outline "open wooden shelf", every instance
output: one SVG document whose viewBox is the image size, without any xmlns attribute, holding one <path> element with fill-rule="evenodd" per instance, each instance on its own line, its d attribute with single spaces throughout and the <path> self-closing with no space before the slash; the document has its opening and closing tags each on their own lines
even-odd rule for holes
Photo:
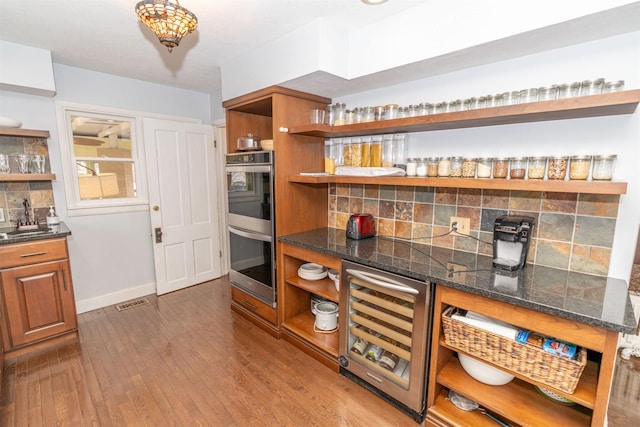
<svg viewBox="0 0 640 427">
<path fill-rule="evenodd" d="M 332 279 L 326 278 L 314 281 L 304 279 L 297 276 L 292 276 L 285 281 L 291 285 L 305 290 L 317 295 L 321 296 L 334 302 L 339 304 L 339 294 Z"/>
<path fill-rule="evenodd" d="M 455 390 L 476 401 L 483 407 L 491 411 L 506 417 L 512 422 L 522 425 L 536 425 L 589 426 L 592 418 L 579 406 L 569 406 L 554 402 L 540 393 L 529 383 L 516 379 L 502 386 L 490 386 L 477 381 L 467 374 L 460 364 L 457 358 L 452 358 L 449 362 L 437 375 L 437 382 L 445 387 Z"/>
<path fill-rule="evenodd" d="M 52 181 L 56 179 L 55 174 L 50 173 L 48 174 L 0 174 L 0 182 L 14 182 L 37 181 Z"/>
<path fill-rule="evenodd" d="M 338 356 L 339 336 L 338 330 L 328 333 L 318 332 L 314 331 L 315 318 L 310 311 L 306 311 L 283 322 L 282 327 L 327 353 L 333 356 L 337 359 Z"/>
<path fill-rule="evenodd" d="M 331 126 L 323 124 L 312 124 L 289 127 L 288 132 L 292 134 L 329 138 L 411 132 L 420 132 L 524 123 L 628 114 L 632 114 L 640 101 L 640 89 L 619 92 L 570 98 L 479 109 L 371 122 L 340 126 Z"/>
<path fill-rule="evenodd" d="M 45 130 L 35 130 L 18 128 L 14 128 L 0 127 L 0 136 L 17 136 L 22 137 L 43 138 L 48 139 L 50 136 L 50 132 Z"/>
<path fill-rule="evenodd" d="M 496 427 L 497 423 L 487 416 L 482 412 L 478 410 L 472 411 L 465 411 L 455 406 L 448 398 L 448 390 L 445 389 L 439 394 L 433 407 L 429 408 L 429 412 L 427 415 L 427 419 L 432 422 L 436 423 L 435 425 L 449 426 L 453 425 L 463 427 Z"/>
<path fill-rule="evenodd" d="M 536 180 L 487 179 L 465 178 L 436 178 L 414 177 L 373 177 L 328 175 L 320 176 L 295 175 L 288 178 L 290 182 L 309 184 L 326 184 L 331 183 L 354 184 L 390 185 L 401 186 L 432 187 L 462 188 L 506 190 L 535 191 L 574 193 L 605 194 L 626 194 L 627 188 L 627 182 L 611 181 L 590 181 Z"/>
</svg>

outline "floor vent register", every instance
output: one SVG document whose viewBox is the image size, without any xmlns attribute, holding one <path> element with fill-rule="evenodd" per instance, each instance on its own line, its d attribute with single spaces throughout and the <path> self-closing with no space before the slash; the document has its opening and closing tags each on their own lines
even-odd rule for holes
<svg viewBox="0 0 640 427">
<path fill-rule="evenodd" d="M 121 311 L 132 308 L 147 304 L 148 300 L 144 298 L 140 298 L 142 299 L 138 299 L 120 304 L 116 305 L 116 310 Z"/>
</svg>

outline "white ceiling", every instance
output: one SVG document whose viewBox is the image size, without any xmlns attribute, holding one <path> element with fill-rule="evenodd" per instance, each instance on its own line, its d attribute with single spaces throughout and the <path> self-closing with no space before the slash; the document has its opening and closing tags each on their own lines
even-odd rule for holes
<svg viewBox="0 0 640 427">
<path fill-rule="evenodd" d="M 195 14 L 199 20 L 197 30 L 184 37 L 180 45 L 170 54 L 149 29 L 139 22 L 134 10 L 137 0 L 0 0 L 0 40 L 50 50 L 53 62 L 151 82 L 212 93 L 220 89 L 220 66 L 227 60 L 260 47 L 320 17 L 347 22 L 353 28 L 379 20 L 420 3 L 425 0 L 391 0 L 384 5 L 366 6 L 359 0 L 182 0 L 179 4 Z"/>
</svg>

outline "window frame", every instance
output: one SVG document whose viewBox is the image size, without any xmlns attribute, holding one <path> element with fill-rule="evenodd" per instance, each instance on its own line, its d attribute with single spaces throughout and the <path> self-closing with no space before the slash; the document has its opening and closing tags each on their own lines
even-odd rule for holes
<svg viewBox="0 0 640 427">
<path fill-rule="evenodd" d="M 149 202 L 143 140 L 142 122 L 143 116 L 132 112 L 110 108 L 60 102 L 56 102 L 60 146 L 67 210 L 70 217 L 76 216 L 132 212 L 147 211 L 149 207 Z M 136 197 L 81 200 L 79 188 L 79 178 L 77 162 L 86 159 L 85 157 L 76 158 L 73 142 L 73 131 L 71 127 L 71 116 L 81 116 L 130 122 L 131 144 L 131 161 L 133 165 L 135 177 Z"/>
</svg>

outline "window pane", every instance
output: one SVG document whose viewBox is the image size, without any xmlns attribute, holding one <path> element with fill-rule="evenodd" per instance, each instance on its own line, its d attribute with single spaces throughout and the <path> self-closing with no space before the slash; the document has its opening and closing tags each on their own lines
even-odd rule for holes
<svg viewBox="0 0 640 427">
<path fill-rule="evenodd" d="M 133 198 L 137 197 L 135 185 L 135 170 L 133 161 L 111 161 L 103 160 L 99 161 L 83 160 L 78 160 L 77 165 L 80 199 L 85 200 L 124 198 Z"/>
<path fill-rule="evenodd" d="M 71 124 L 73 135 L 74 156 L 81 157 L 132 158 L 131 145 L 130 122 L 125 120 L 106 119 L 71 115 Z"/>
</svg>

